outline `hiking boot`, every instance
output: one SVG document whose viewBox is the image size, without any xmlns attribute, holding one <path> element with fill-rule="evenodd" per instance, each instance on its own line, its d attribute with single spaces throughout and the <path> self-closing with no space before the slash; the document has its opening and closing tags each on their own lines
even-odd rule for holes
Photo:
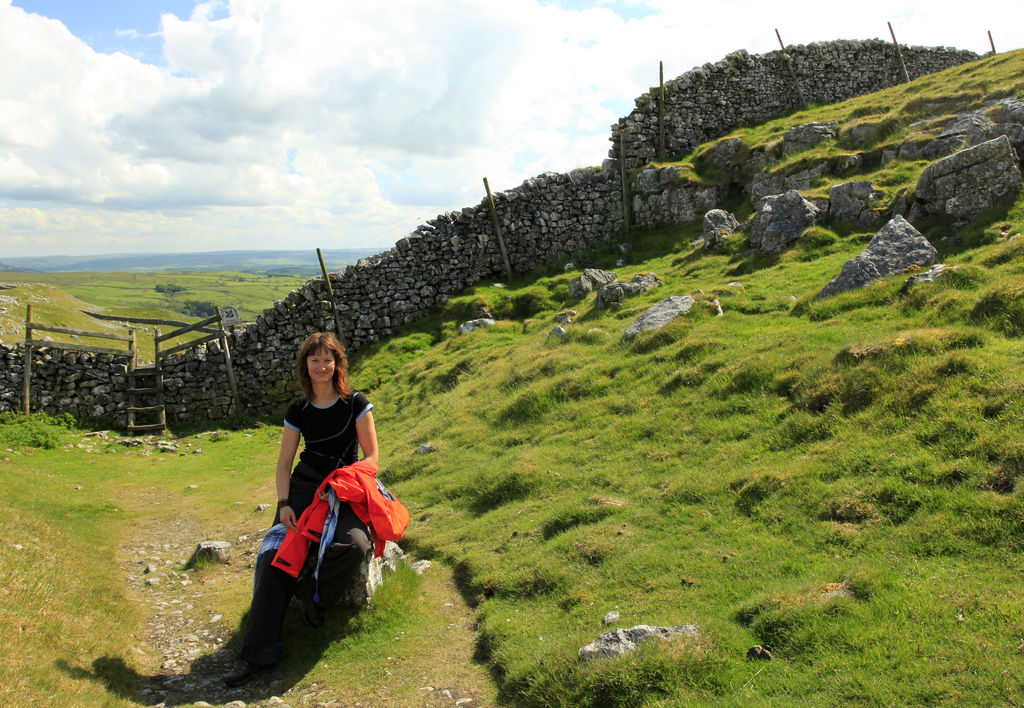
<svg viewBox="0 0 1024 708">
<path fill-rule="evenodd" d="M 229 672 L 223 676 L 223 682 L 227 687 L 232 688 L 242 686 L 250 681 L 262 667 L 253 664 L 243 659 L 239 659 L 233 666 Z"/>
</svg>

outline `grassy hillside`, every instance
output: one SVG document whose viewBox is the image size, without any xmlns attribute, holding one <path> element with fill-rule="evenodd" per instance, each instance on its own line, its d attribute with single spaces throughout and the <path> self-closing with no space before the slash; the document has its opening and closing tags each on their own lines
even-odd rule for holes
<svg viewBox="0 0 1024 708">
<path fill-rule="evenodd" d="M 902 275 L 819 302 L 815 295 L 865 243 L 866 233 L 816 227 L 780 257 L 758 257 L 739 234 L 716 253 L 691 244 L 701 224 L 636 233 L 624 257 L 616 243 L 574 259 L 577 265 L 615 270 L 621 280 L 653 271 L 665 284 L 611 312 L 570 300 L 561 264 L 502 288 L 484 284 L 453 298 L 432 317 L 353 359 L 352 382 L 373 401 L 382 450 L 382 477 L 413 512 L 405 546 L 451 570 L 476 614 L 476 657 L 491 671 L 501 704 L 527 706 L 826 705 L 1020 705 L 1024 699 L 1024 600 L 1018 590 L 1024 558 L 1024 402 L 1024 238 L 1024 196 L 958 231 L 936 220 L 923 226 L 952 274 L 904 292 Z M 75 433 L 43 425 L 57 440 L 52 451 L 7 420 L 0 425 L 0 462 L 8 492 L 0 508 L 0 532 L 36 554 L 0 548 L 0 570 L 7 579 L 0 614 L 5 641 L 0 647 L 0 692 L 40 699 L 60 693 L 73 705 L 125 705 L 152 663 L 128 650 L 141 619 L 133 598 L 108 571 L 121 543 L 151 515 L 196 518 L 209 535 L 251 532 L 253 503 L 271 498 L 277 428 L 235 432 L 205 455 L 165 456 L 161 461 L 62 447 Z M 390 672 L 429 656 L 441 671 L 470 670 L 442 653 L 450 636 L 425 603 L 423 586 L 405 573 L 376 613 L 338 626 L 320 661 L 304 655 L 282 667 L 287 681 L 328 687 L 329 699 L 345 703 L 372 696 L 374 705 L 423 705 L 419 670 L 396 681 L 377 669 L 386 655 Z M 1024 90 L 1024 52 L 1014 52 L 836 106 L 813 109 L 738 133 L 750 147 L 775 141 L 788 125 L 823 119 L 842 121 L 841 134 L 870 115 L 887 126 L 878 145 L 896 145 L 954 110 Z M 606 629 L 602 618 L 613 609 L 622 617 L 611 626 L 697 624 L 697 638 L 648 644 L 627 658 L 581 664 L 575 652 Z M 699 291 L 693 312 L 662 330 L 627 342 L 621 332 L 656 300 Z M 207 571 L 221 589 L 216 611 L 236 620 L 246 606 L 245 581 Z M 891 197 L 912 186 L 924 164 L 896 162 L 873 178 Z M 458 336 L 457 327 L 485 305 L 500 321 L 489 328 Z M 564 339 L 548 337 L 558 313 L 577 311 Z M 699 148 L 687 163 L 695 179 L 721 179 L 708 171 Z M 140 501 L 144 488 L 159 492 L 166 503 L 157 510 Z M 126 671 L 101 673 L 95 660 L 122 659 Z M 746 658 L 754 643 L 771 648 L 768 663 Z M 348 662 L 369 658 L 364 675 L 354 685 Z M 55 568 L 46 562 L 46 548 L 66 548 Z M 709 299 L 719 299 L 724 315 L 715 317 Z M 90 592 L 69 592 L 65 578 Z"/>
<path fill-rule="evenodd" d="M 1020 579 L 1024 502 L 1017 480 L 1023 473 L 1024 238 L 1024 198 L 957 231 L 938 221 L 925 226 L 942 262 L 957 267 L 948 279 L 902 292 L 903 276 L 819 302 L 815 295 L 871 235 L 817 227 L 779 258 L 750 255 L 745 238 L 734 237 L 723 254 L 690 245 L 701 225 L 636 234 L 625 268 L 615 268 L 616 247 L 574 261 L 616 271 L 621 281 L 652 270 L 665 284 L 615 311 L 593 311 L 591 301 L 567 303 L 568 272 L 502 289 L 484 286 L 453 300 L 434 322 L 359 357 L 355 379 L 383 382 L 372 391 L 387 449 L 386 472 L 414 509 L 410 536 L 418 553 L 453 563 L 480 612 L 481 646 L 509 702 L 530 705 L 823 704 L 990 704 L 1022 699 L 1023 675 Z M 813 120 L 839 120 L 841 135 L 869 114 L 888 126 L 876 148 L 896 147 L 908 134 L 944 124 L 954 108 L 980 107 L 985 98 L 1021 94 L 1024 53 L 1016 52 L 837 106 L 808 110 L 758 128 L 736 131 L 751 146 L 776 140 L 788 126 Z M 626 659 L 581 666 L 575 651 L 606 629 L 601 618 L 615 608 L 623 617 L 615 626 L 697 624 L 699 639 L 649 647 Z M 659 332 L 626 342 L 621 333 L 645 308 L 667 296 L 702 292 L 692 314 Z M 895 163 L 867 176 L 893 195 L 913 185 L 926 163 Z M 455 337 L 454 327 L 483 303 L 503 320 L 491 328 Z M 549 338 L 555 314 L 571 307 L 579 312 L 565 339 Z M 775 659 L 766 667 L 745 655 L 753 644 L 770 646 Z M 719 298 L 725 315 L 715 318 L 706 302 Z M 413 452 L 426 441 L 438 448 L 432 455 Z M 842 140 L 821 150 L 848 149 Z"/>
<path fill-rule="evenodd" d="M 0 291 L 0 312 L 0 341 L 10 344 L 24 339 L 25 304 L 33 303 L 33 319 L 41 323 L 89 330 L 125 332 L 127 327 L 88 316 L 83 312 L 98 312 L 105 315 L 195 322 L 210 315 L 204 314 L 214 306 L 235 305 L 245 321 L 252 322 L 266 308 L 306 282 L 305 276 L 276 276 L 247 273 L 166 271 L 146 273 L 0 273 L 0 282 L 17 287 Z M 140 354 L 144 359 L 152 360 L 152 325 L 136 325 Z M 88 342 L 84 339 L 80 342 L 108 346 L 101 341 Z"/>
</svg>

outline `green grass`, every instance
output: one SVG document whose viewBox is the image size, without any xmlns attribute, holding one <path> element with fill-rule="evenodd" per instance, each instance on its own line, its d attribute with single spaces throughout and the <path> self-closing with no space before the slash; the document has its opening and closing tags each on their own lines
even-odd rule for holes
<svg viewBox="0 0 1024 708">
<path fill-rule="evenodd" d="M 374 402 L 384 478 L 413 514 L 405 544 L 419 556 L 448 564 L 476 612 L 477 656 L 489 669 L 505 706 L 831 705 L 1010 705 L 1024 702 L 1024 598 L 1017 592 L 1024 551 L 1024 322 L 1021 312 L 1022 241 L 1009 238 L 1024 231 L 1024 196 L 956 232 L 938 221 L 922 225 L 951 271 L 944 279 L 904 290 L 902 275 L 821 301 L 816 294 L 864 244 L 862 235 L 818 227 L 788 252 L 769 258 L 753 255 L 741 234 L 714 253 L 689 246 L 701 224 L 633 233 L 624 268 L 612 243 L 574 258 L 578 270 L 563 274 L 559 262 L 499 288 L 485 284 L 468 289 L 401 333 L 352 357 L 352 382 Z M 88 702 L 122 704 L 117 694 L 54 669 L 54 659 L 79 651 L 85 666 L 99 658 L 131 662 L 119 640 L 70 619 L 111 615 L 128 627 L 139 619 L 106 568 L 115 552 L 106 536 L 146 511 L 119 501 L 152 484 L 183 500 L 184 480 L 200 480 L 204 494 L 186 496 L 210 530 L 230 532 L 244 517 L 218 505 L 270 496 L 277 428 L 233 432 L 202 456 L 169 457 L 151 470 L 130 458 L 45 448 L 47 439 L 73 434 L 47 420 L 16 429 L 8 419 L 5 483 L 0 532 L 25 536 L 39 547 L 61 546 L 61 572 L 91 589 L 84 597 L 64 590 L 40 558 L 2 551 L 0 571 L 12 579 L 0 608 L 4 636 L 20 636 L 17 652 L 2 644 L 2 688 L 41 701 L 59 691 Z M 445 645 L 419 580 L 404 571 L 381 601 L 381 612 L 340 617 L 346 635 L 288 660 L 291 678 L 342 686 L 352 666 L 370 678 L 379 703 L 387 704 L 381 657 L 432 658 Z M 787 125 L 816 120 L 858 121 L 896 116 L 882 141 L 899 141 L 902 121 L 941 115 L 1018 84 L 1024 53 L 1017 51 L 835 106 L 813 108 L 744 133 L 752 142 L 777 140 Z M 576 651 L 606 629 L 601 617 L 616 608 L 623 618 L 614 626 L 697 624 L 698 637 L 649 645 L 623 659 L 580 664 Z M 622 280 L 653 271 L 665 284 L 610 311 L 569 300 L 567 282 L 586 265 L 614 269 Z M 651 303 L 702 290 L 691 316 L 627 343 L 621 334 Z M 892 194 L 913 186 L 919 165 L 911 162 L 871 174 Z M 456 328 L 483 306 L 501 319 L 492 327 L 459 336 Z M 243 588 L 225 589 L 226 615 L 241 616 L 247 598 Z M 578 311 L 565 339 L 548 338 L 557 313 Z M 752 644 L 768 646 L 774 658 L 766 664 L 746 658 Z M 402 632 L 419 638 L 397 654 L 386 649 Z M 725 314 L 716 318 L 703 303 L 717 296 Z M 437 452 L 415 453 L 427 441 Z M 449 658 L 434 663 L 456 672 Z"/>
</svg>

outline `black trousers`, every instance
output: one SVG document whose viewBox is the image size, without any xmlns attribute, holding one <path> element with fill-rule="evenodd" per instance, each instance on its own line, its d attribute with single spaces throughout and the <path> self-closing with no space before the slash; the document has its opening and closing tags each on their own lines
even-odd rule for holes
<svg viewBox="0 0 1024 708">
<path fill-rule="evenodd" d="M 258 558 L 255 572 L 252 604 L 243 630 L 241 657 L 254 665 L 269 665 L 277 662 L 281 652 L 280 640 L 287 607 L 295 592 L 313 594 L 313 573 L 320 544 L 311 543 L 307 563 L 299 577 L 294 578 L 271 565 L 275 553 L 267 552 Z M 372 546 L 367 529 L 347 504 L 342 502 L 334 538 L 327 550 L 320 568 L 318 585 L 320 607 L 329 608 L 336 604 L 347 583 Z"/>
</svg>

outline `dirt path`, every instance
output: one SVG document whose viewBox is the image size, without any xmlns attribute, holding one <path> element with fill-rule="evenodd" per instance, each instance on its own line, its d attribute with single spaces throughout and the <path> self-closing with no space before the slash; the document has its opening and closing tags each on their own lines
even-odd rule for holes
<svg viewBox="0 0 1024 708">
<path fill-rule="evenodd" d="M 131 597 L 144 615 L 132 649 L 143 669 L 140 702 L 156 706 L 202 705 L 259 706 L 305 706 L 379 708 L 395 706 L 462 706 L 469 708 L 496 705 L 496 690 L 485 669 L 472 659 L 476 641 L 473 611 L 457 592 L 448 569 L 437 563 L 424 571 L 418 603 L 423 603 L 429 626 L 419 624 L 395 637 L 396 645 L 377 678 L 354 684 L 327 678 L 282 680 L 269 673 L 238 689 L 225 689 L 220 678 L 233 663 L 237 647 L 236 628 L 251 591 L 252 564 L 264 530 L 257 519 L 234 528 L 231 562 L 198 572 L 183 569 L 198 542 L 210 538 L 195 518 L 180 513 L 168 516 L 156 507 L 170 508 L 171 502 L 155 493 L 135 501 L 155 510 L 152 519 L 134 531 L 120 549 L 120 562 Z"/>
</svg>

